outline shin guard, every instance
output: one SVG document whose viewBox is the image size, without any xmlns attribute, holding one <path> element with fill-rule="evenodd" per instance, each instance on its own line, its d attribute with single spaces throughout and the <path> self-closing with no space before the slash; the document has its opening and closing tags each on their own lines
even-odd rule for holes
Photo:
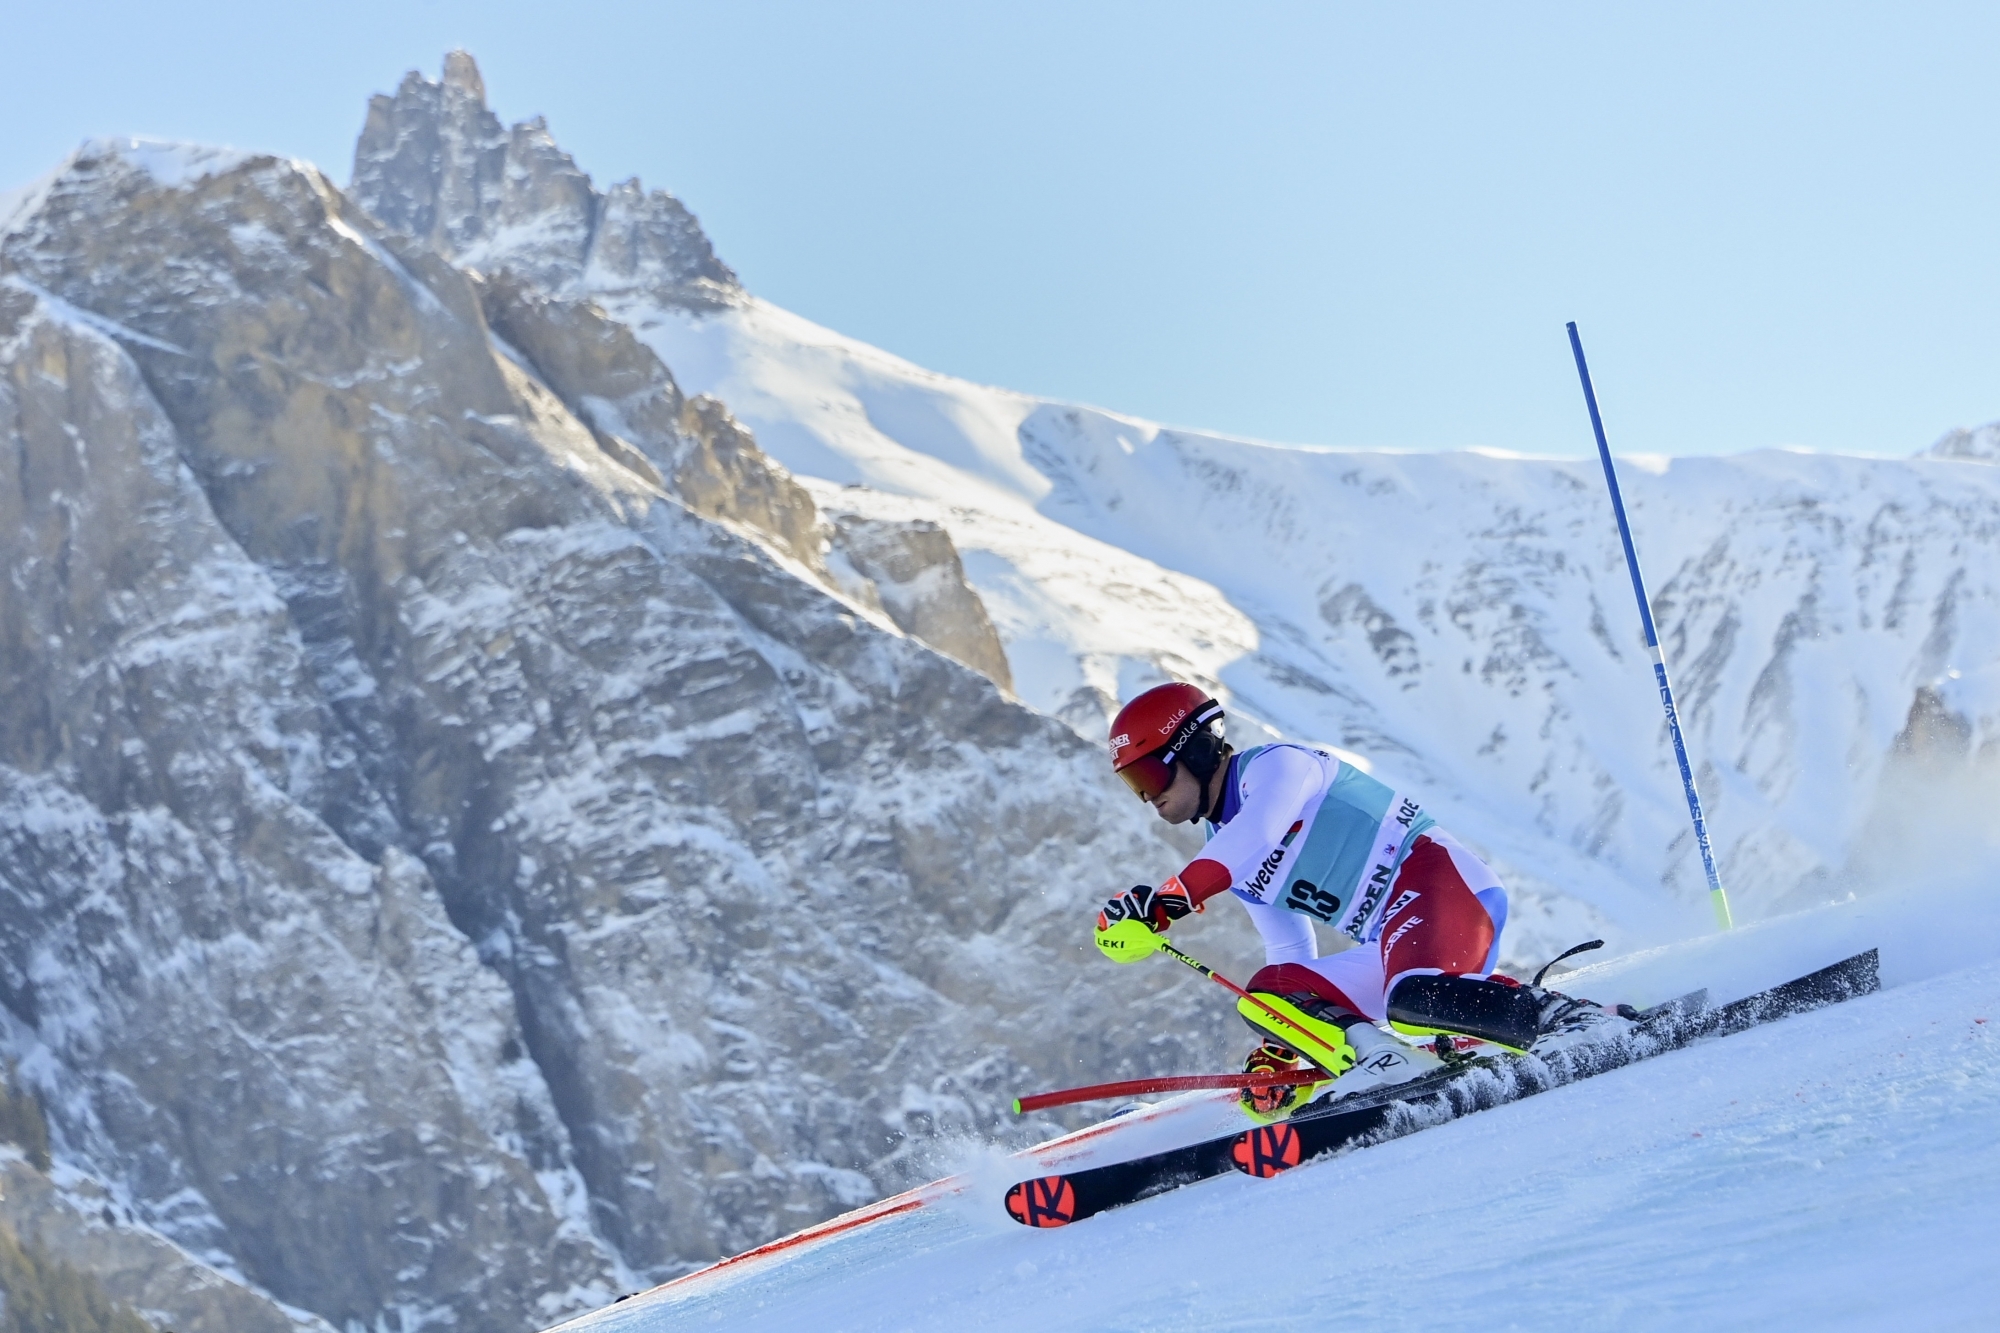
<svg viewBox="0 0 2000 1333">
<path fill-rule="evenodd" d="M 1261 1035 L 1274 1038 L 1281 1044 L 1297 1052 L 1327 1074 L 1336 1077 L 1354 1065 L 1356 1055 L 1340 1024 L 1308 1013 L 1294 999 L 1311 1002 L 1308 997 L 1287 998 L 1267 993 L 1254 993 L 1255 1000 L 1238 1000 L 1238 1013 Z"/>
<path fill-rule="evenodd" d="M 1404 978 L 1392 988 L 1386 1000 L 1389 1023 L 1399 1032 L 1414 1035 L 1444 1034 L 1472 1036 L 1518 1053 L 1525 1052 L 1539 1036 L 1542 997 L 1531 989 L 1471 978 L 1445 975 L 1421 975 Z"/>
</svg>

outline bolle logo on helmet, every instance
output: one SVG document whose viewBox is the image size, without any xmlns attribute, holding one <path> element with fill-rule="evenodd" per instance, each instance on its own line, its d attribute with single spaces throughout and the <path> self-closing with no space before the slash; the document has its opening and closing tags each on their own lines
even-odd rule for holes
<svg viewBox="0 0 2000 1333">
<path fill-rule="evenodd" d="M 1184 707 L 1172 715 L 1170 719 L 1158 729 L 1160 735 L 1171 735 L 1176 729 L 1183 719 L 1187 717 L 1189 710 Z"/>
</svg>

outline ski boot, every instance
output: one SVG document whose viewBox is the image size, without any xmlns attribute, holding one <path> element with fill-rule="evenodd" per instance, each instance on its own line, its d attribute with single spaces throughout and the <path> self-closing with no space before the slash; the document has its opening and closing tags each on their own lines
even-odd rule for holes
<svg viewBox="0 0 2000 1333">
<path fill-rule="evenodd" d="M 1385 1034 L 1376 1026 L 1365 1021 L 1356 1021 L 1348 1026 L 1346 1035 L 1357 1056 L 1354 1066 L 1333 1082 L 1322 1095 L 1329 1100 L 1402 1084 L 1444 1067 L 1446 1063 L 1431 1051 L 1406 1045 Z"/>
<path fill-rule="evenodd" d="M 1317 997 L 1301 994 L 1287 996 L 1259 993 L 1254 996 L 1278 1016 L 1250 1001 L 1239 1001 L 1238 1010 L 1267 1041 L 1252 1060 L 1271 1047 L 1335 1075 L 1331 1080 L 1295 1089 L 1246 1089 L 1243 1101 L 1246 1112 L 1257 1118 L 1276 1118 L 1310 1101 L 1337 1098 L 1408 1081 L 1443 1066 L 1436 1056 L 1393 1040 L 1368 1021 Z M 1261 1111 L 1253 1096 L 1279 1106 L 1273 1094 L 1295 1091 L 1278 1112 Z"/>
<path fill-rule="evenodd" d="M 1629 1006 L 1612 1007 L 1504 978 L 1480 979 L 1443 975 L 1409 977 L 1397 984 L 1388 997 L 1388 1016 L 1395 1031 L 1411 1035 L 1456 1034 L 1474 1037 L 1516 1054 L 1541 1054 L 1624 1035 L 1635 1027 Z"/>
<path fill-rule="evenodd" d="M 1541 998 L 1542 1007 L 1538 1022 L 1539 1034 L 1529 1048 L 1531 1054 L 1542 1054 L 1622 1036 L 1636 1030 L 1636 1013 L 1628 1006 L 1606 1006 L 1591 1001 L 1536 987 L 1523 987 Z"/>
</svg>

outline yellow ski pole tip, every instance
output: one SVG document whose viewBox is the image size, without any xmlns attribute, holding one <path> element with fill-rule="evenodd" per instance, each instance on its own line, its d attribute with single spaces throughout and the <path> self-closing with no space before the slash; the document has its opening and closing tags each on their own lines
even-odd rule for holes
<svg viewBox="0 0 2000 1333">
<path fill-rule="evenodd" d="M 1012 1100 L 1011 1105 L 1012 1112 L 1017 1115 L 1022 1114 L 1021 1101 L 1017 1098 Z"/>
</svg>

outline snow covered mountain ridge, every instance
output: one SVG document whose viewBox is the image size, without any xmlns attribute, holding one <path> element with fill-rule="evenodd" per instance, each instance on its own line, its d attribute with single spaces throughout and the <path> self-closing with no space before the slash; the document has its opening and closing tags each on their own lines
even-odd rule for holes
<svg viewBox="0 0 2000 1333">
<path fill-rule="evenodd" d="M 1304 736 L 1356 749 L 1499 861 L 1518 893 L 1508 959 L 1521 964 L 1596 932 L 1630 945 L 1702 930 L 1707 912 L 1594 463 L 1337 452 L 1232 441 L 947 378 L 821 328 L 746 293 L 680 202 L 630 183 L 600 193 L 538 121 L 503 130 L 467 55 L 372 102 L 345 193 L 306 163 L 180 146 L 98 142 L 0 209 L 0 432 L 22 464 L 1 489 L 0 679 L 17 705 L 0 732 L 0 1026 L 49 1104 L 61 1154 L 110 1183 L 136 1219 L 247 1282 L 339 1325 L 523 1329 L 924 1177 L 940 1133 L 1001 1134 L 1004 1099 L 1025 1084 L 1202 1066 L 1230 1052 L 1228 1016 L 1174 975 L 1103 967 L 1077 950 L 1085 906 L 1176 856 L 1102 770 L 1096 739 L 1114 701 L 1171 673 L 1224 692 L 1237 736 Z M 2000 478 L 1988 429 L 1901 463 L 1785 454 L 1627 464 L 1626 483 L 1729 883 L 1745 916 L 1841 892 L 1865 875 L 1901 770 L 1989 764 L 2000 750 Z M 1250 957 L 1212 912 L 1197 947 L 1233 970 Z"/>
<path fill-rule="evenodd" d="M 1310 737 L 1362 752 L 1497 859 L 1524 900 L 1515 947 L 1524 959 L 1588 931 L 1632 943 L 1702 928 L 1700 871 L 1644 663 L 1625 573 L 1595 462 L 1478 454 L 1412 455 L 1283 447 L 1192 432 L 944 377 L 815 325 L 744 292 L 700 308 L 587 276 L 570 282 L 653 348 L 688 389 L 718 397 L 833 515 L 934 522 L 948 532 L 1001 639 L 1018 696 L 1094 738 L 1117 700 L 1168 675 L 1197 679 L 1226 694 L 1241 733 Z M 2000 480 L 1991 428 L 1954 433 L 1908 461 L 1767 452 L 1732 458 L 1626 460 L 1625 484 L 1731 893 L 1751 914 L 1833 892 L 1853 873 L 1854 834 L 1878 803 L 1895 754 L 1944 744 L 1967 763 L 2000 752 L 2000 587 L 1994 575 Z M 468 192 L 457 148 L 385 198 L 358 155 L 354 193 L 373 212 L 396 214 L 403 198 Z M 484 265 L 531 270 L 541 261 L 533 246 L 482 250 Z M 405 123 L 430 105 L 405 82 Z"/>
<path fill-rule="evenodd" d="M 1926 451 L 1929 456 L 1944 458 L 2000 463 L 2000 423 L 1994 423 L 1972 430 L 1959 429 L 1949 432 Z"/>
</svg>

